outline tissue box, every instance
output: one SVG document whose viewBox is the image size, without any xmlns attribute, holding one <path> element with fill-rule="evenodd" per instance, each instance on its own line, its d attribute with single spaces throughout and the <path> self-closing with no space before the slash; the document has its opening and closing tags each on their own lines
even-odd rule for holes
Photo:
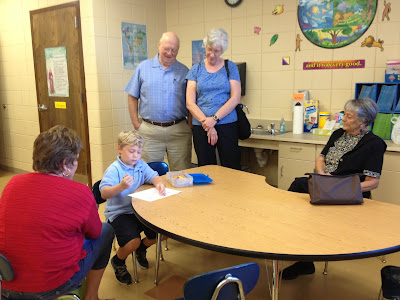
<svg viewBox="0 0 400 300">
<path fill-rule="evenodd" d="M 183 171 L 176 171 L 174 172 L 168 172 L 166 173 L 167 181 L 174 187 L 186 187 L 193 186 L 193 177 L 191 176 L 187 173 Z"/>
<path fill-rule="evenodd" d="M 304 132 L 309 132 L 313 129 L 318 127 L 318 117 L 319 101 L 317 100 L 305 100 L 304 103 Z"/>
</svg>

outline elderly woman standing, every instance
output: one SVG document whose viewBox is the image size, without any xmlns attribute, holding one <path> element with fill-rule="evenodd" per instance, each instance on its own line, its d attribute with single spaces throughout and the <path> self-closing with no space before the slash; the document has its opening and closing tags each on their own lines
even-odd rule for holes
<svg viewBox="0 0 400 300">
<path fill-rule="evenodd" d="M 229 73 L 229 79 L 222 54 L 226 51 L 228 44 L 228 33 L 222 28 L 214 29 L 207 34 L 203 41 L 206 51 L 206 59 L 194 65 L 190 70 L 187 76 L 188 81 L 186 97 L 186 104 L 188 109 L 193 116 L 193 136 L 194 146 L 198 159 L 199 166 L 217 164 L 215 149 L 216 147 L 218 150 L 221 165 L 229 168 L 240 169 L 240 152 L 238 144 L 238 131 L 237 116 L 235 108 L 240 101 L 241 89 L 239 73 L 236 65 L 232 62 L 228 61 Z"/>
<path fill-rule="evenodd" d="M 335 175 L 364 174 L 360 176 L 361 188 L 364 198 L 370 198 L 372 190 L 378 187 L 383 161 L 383 157 L 387 146 L 383 140 L 368 130 L 368 126 L 373 123 L 379 111 L 377 105 L 371 100 L 367 98 L 350 100 L 344 105 L 343 128 L 334 131 L 315 163 L 315 170 L 318 174 Z M 282 278 L 286 280 L 294 279 L 300 275 L 315 273 L 315 268 L 313 262 L 298 262 L 293 265 L 283 270 Z M 289 191 L 304 193 L 308 193 L 308 177 L 296 178 L 290 187 Z"/>
<path fill-rule="evenodd" d="M 98 300 L 98 291 L 101 279 L 109 259 L 114 232 L 110 224 L 100 222 L 96 203 L 91 191 L 86 185 L 72 181 L 78 165 L 78 157 L 83 144 L 76 132 L 63 126 L 58 125 L 38 135 L 34 143 L 33 158 L 33 168 L 36 172 L 14 176 L 4 188 L 0 201 L 0 252 L 8 258 L 14 268 L 15 276 L 13 280 L 3 283 L 2 295 L 7 299 L 54 299 L 77 288 L 86 276 L 87 278 L 86 300 Z"/>
</svg>

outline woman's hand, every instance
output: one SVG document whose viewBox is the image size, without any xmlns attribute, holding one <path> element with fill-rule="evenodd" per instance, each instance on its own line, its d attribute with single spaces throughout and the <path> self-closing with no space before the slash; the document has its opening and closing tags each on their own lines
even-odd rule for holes
<svg viewBox="0 0 400 300">
<path fill-rule="evenodd" d="M 217 143 L 218 139 L 218 135 L 217 132 L 215 128 L 211 128 L 213 129 L 209 130 L 207 134 L 208 138 L 208 143 L 212 145 L 213 146 Z"/>
<path fill-rule="evenodd" d="M 205 117 L 207 118 L 203 119 L 200 121 L 202 124 L 203 129 L 208 132 L 213 128 L 214 128 L 214 127 L 217 122 L 213 117 Z"/>
</svg>

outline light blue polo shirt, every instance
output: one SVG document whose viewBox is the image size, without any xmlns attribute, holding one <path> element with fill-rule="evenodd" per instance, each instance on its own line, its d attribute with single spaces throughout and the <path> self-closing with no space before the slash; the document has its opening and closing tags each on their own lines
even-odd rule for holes
<svg viewBox="0 0 400 300">
<path fill-rule="evenodd" d="M 126 196 L 135 192 L 139 187 L 145 183 L 151 184 L 152 180 L 159 174 L 150 168 L 145 162 L 141 160 L 137 162 L 134 168 L 131 167 L 125 164 L 117 156 L 117 160 L 110 165 L 105 172 L 100 184 L 100 191 L 105 187 L 115 186 L 121 182 L 123 177 L 127 174 L 134 177 L 134 181 L 132 186 L 114 197 L 107 200 L 104 213 L 107 221 L 113 222 L 117 216 L 124 214 L 133 214 L 133 210 L 132 206 L 131 197 Z"/>
<path fill-rule="evenodd" d="M 197 87 L 196 95 L 197 93 L 196 104 L 208 118 L 216 113 L 230 98 L 230 84 L 228 79 L 226 70 L 224 65 L 221 69 L 214 73 L 209 73 L 206 69 L 203 60 L 197 64 L 193 65 L 186 77 L 189 80 L 197 82 Z M 240 82 L 240 77 L 238 69 L 235 63 L 228 61 L 228 65 L 230 73 L 229 78 L 231 80 L 236 80 Z M 234 108 L 231 113 L 230 113 L 218 122 L 218 125 L 230 123 L 237 121 L 237 116 L 236 111 Z M 192 118 L 193 125 L 202 125 L 199 121 L 194 118 Z"/>
<path fill-rule="evenodd" d="M 186 77 L 189 68 L 176 60 L 166 71 L 159 61 L 158 53 L 155 57 L 146 60 L 140 63 L 133 74 L 125 89 L 126 92 L 136 98 L 140 98 L 139 107 L 139 112 L 142 118 L 154 121 L 163 122 L 178 120 L 188 116 L 188 111 L 186 107 L 186 86 L 187 82 Z"/>
</svg>

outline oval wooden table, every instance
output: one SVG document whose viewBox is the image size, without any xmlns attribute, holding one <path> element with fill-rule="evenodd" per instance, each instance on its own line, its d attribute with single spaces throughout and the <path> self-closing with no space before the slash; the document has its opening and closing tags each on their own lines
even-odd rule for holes
<svg viewBox="0 0 400 300">
<path fill-rule="evenodd" d="M 399 222 L 400 206 L 366 199 L 364 205 L 346 206 L 314 206 L 309 203 L 309 195 L 290 192 L 278 189 L 267 184 L 263 176 L 216 166 L 205 166 L 186 170 L 189 173 L 203 173 L 213 179 L 213 183 L 189 187 L 177 188 L 181 193 L 152 202 L 132 198 L 133 209 L 139 220 L 158 233 L 156 271 L 157 280 L 161 242 L 160 235 L 164 235 L 185 243 L 211 250 L 248 257 L 273 259 L 273 279 L 272 300 L 278 299 L 279 285 L 279 260 L 324 261 L 347 260 L 377 256 L 400 251 L 400 234 L 398 230 L 393 230 L 393 226 Z M 167 181 L 166 187 L 172 188 Z"/>
</svg>

